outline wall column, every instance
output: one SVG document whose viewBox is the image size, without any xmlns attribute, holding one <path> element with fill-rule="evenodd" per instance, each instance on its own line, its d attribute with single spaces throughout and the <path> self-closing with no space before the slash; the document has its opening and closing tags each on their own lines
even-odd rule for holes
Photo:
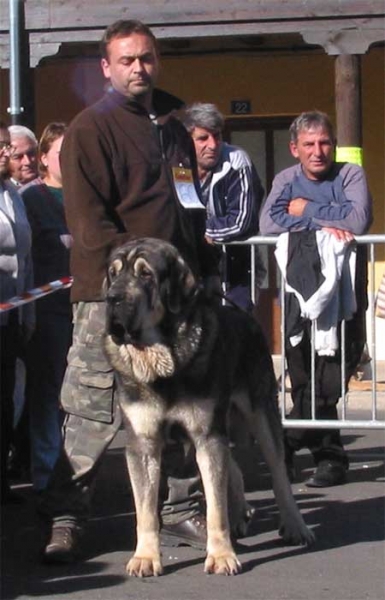
<svg viewBox="0 0 385 600">
<path fill-rule="evenodd" d="M 369 26 L 364 28 L 342 28 L 331 33 L 328 29 L 301 31 L 303 39 L 308 43 L 322 46 L 328 54 L 335 56 L 335 99 L 337 126 L 337 160 L 362 164 L 362 126 L 361 103 L 361 70 L 360 57 L 368 51 L 371 44 L 384 39 L 384 31 L 373 27 Z"/>
<path fill-rule="evenodd" d="M 335 64 L 335 92 L 336 114 L 337 150 L 337 160 L 352 162 L 358 164 L 362 164 L 362 124 L 361 101 L 361 72 L 360 55 L 341 54 L 336 57 Z"/>
</svg>

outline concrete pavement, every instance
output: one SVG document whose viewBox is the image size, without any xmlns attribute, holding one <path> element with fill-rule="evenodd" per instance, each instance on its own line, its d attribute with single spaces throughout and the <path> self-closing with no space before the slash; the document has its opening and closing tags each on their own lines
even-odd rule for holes
<svg viewBox="0 0 385 600">
<path fill-rule="evenodd" d="M 270 485 L 270 477 L 262 460 L 257 446 L 236 447 L 233 451 L 244 471 L 248 499 L 256 509 L 248 537 L 239 542 L 238 553 L 243 565 L 243 573 L 235 577 L 208 576 L 203 574 L 204 553 L 188 548 L 163 548 L 165 575 L 159 578 L 133 579 L 126 577 L 124 566 L 134 547 L 134 515 L 123 456 L 124 432 L 120 432 L 106 456 L 100 472 L 94 499 L 92 516 L 83 540 L 84 560 L 78 564 L 63 566 L 45 566 L 38 561 L 42 538 L 34 511 L 35 501 L 29 485 L 17 487 L 26 500 L 22 505 L 7 506 L 2 509 L 2 600 L 50 599 L 87 600 L 309 600 L 383 600 L 385 596 L 384 571 L 385 558 L 384 449 L 384 431 L 347 431 L 342 435 L 351 460 L 348 484 L 321 490 L 305 488 L 304 482 L 313 467 L 309 453 L 303 451 L 297 455 L 297 465 L 300 471 L 299 482 L 293 485 L 294 494 L 307 522 L 317 534 L 317 543 L 310 549 L 286 546 L 280 541 L 277 531 L 277 511 Z"/>
</svg>

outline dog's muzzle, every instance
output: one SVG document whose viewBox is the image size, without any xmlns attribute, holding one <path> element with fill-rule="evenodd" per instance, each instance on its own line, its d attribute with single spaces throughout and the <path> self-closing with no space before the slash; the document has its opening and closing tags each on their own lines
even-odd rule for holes
<svg viewBox="0 0 385 600">
<path fill-rule="evenodd" d="M 106 313 L 106 333 L 111 336 L 113 340 L 117 345 L 134 343 L 138 341 L 139 333 L 135 324 L 135 311 L 133 306 L 127 299 L 124 293 L 112 288 L 107 292 L 106 299 L 107 306 Z"/>
</svg>

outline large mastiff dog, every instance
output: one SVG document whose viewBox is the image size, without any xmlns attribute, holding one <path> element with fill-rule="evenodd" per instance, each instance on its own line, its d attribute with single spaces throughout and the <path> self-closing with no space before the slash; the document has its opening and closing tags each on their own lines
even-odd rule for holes
<svg viewBox="0 0 385 600">
<path fill-rule="evenodd" d="M 240 310 L 221 306 L 207 299 L 186 263 L 172 245 L 156 239 L 144 238 L 126 244 L 114 252 L 109 263 L 107 301 L 106 353 L 126 394 L 121 406 L 128 434 L 126 457 L 134 495 L 137 519 L 137 545 L 135 553 L 127 565 L 128 574 L 136 576 L 160 575 L 162 571 L 159 536 L 158 495 L 162 443 L 166 424 L 177 423 L 185 429 L 195 447 L 207 504 L 207 554 L 204 570 L 208 573 L 237 574 L 241 568 L 230 539 L 228 500 L 230 512 L 235 509 L 235 519 L 243 517 L 239 502 L 239 491 L 244 491 L 230 456 L 226 434 L 229 408 L 233 402 L 244 416 L 250 431 L 259 442 L 272 476 L 274 492 L 280 513 L 281 524 L 280 533 L 290 543 L 307 544 L 313 542 L 313 534 L 306 526 L 294 500 L 285 467 L 282 434 L 273 366 L 266 342 L 256 322 Z"/>
</svg>

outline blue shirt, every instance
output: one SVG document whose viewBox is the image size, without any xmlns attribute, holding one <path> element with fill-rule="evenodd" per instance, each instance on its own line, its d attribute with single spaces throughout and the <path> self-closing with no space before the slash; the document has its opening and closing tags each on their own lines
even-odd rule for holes
<svg viewBox="0 0 385 600">
<path fill-rule="evenodd" d="M 275 177 L 271 191 L 262 208 L 260 219 L 260 230 L 262 235 L 269 234 L 279 234 L 287 231 L 316 230 L 325 227 L 333 227 L 350 231 L 356 235 L 362 235 L 367 231 L 372 221 L 372 200 L 368 187 L 364 170 L 360 166 L 348 163 L 333 163 L 332 167 L 325 178 L 320 180 L 312 180 L 307 178 L 300 164 L 294 166 L 284 170 Z M 303 198 L 309 201 L 302 215 L 298 217 L 289 215 L 287 211 L 289 201 L 296 198 Z"/>
</svg>

